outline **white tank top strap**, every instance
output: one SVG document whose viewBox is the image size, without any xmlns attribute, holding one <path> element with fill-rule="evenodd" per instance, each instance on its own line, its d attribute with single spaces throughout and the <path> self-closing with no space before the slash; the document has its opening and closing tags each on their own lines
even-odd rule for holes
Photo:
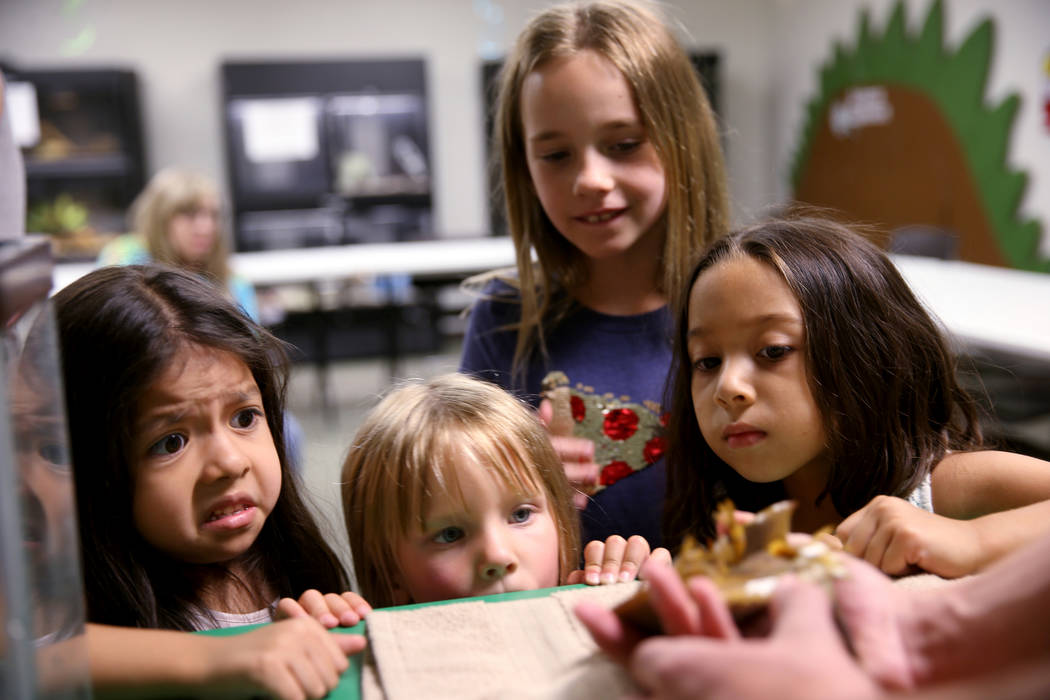
<svg viewBox="0 0 1050 700">
<path fill-rule="evenodd" d="M 908 502 L 923 510 L 933 513 L 934 511 L 932 500 L 932 492 L 931 477 L 929 472 L 912 492 L 905 497 Z"/>
</svg>

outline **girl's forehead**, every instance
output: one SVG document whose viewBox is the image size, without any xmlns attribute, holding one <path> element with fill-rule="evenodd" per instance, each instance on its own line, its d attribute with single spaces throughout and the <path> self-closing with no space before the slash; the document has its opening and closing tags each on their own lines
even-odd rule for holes
<svg viewBox="0 0 1050 700">
<path fill-rule="evenodd" d="M 481 444 L 468 439 L 457 443 L 452 442 L 434 452 L 422 480 L 422 497 L 419 502 L 421 509 L 426 510 L 434 497 L 464 501 L 470 485 L 482 480 L 494 484 L 498 489 L 522 495 L 533 495 L 543 490 L 542 482 L 526 455 L 513 450 L 501 449 L 495 441 Z"/>
<path fill-rule="evenodd" d="M 689 298 L 689 318 L 691 327 L 721 320 L 727 320 L 737 324 L 743 320 L 757 321 L 767 317 L 786 317 L 802 320 L 801 307 L 793 292 L 778 270 L 769 264 L 749 256 L 740 255 L 718 262 L 702 272 L 694 282 Z"/>
<path fill-rule="evenodd" d="M 138 404 L 141 411 L 145 406 L 192 400 L 202 400 L 215 397 L 259 395 L 259 389 L 251 370 L 245 362 L 235 354 L 224 350 L 186 342 L 175 349 L 166 365 L 140 395 Z"/>
</svg>

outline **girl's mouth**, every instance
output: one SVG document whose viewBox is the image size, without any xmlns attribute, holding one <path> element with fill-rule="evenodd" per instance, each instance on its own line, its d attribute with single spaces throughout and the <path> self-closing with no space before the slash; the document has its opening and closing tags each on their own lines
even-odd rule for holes
<svg viewBox="0 0 1050 700">
<path fill-rule="evenodd" d="M 576 217 L 578 221 L 590 224 L 598 224 L 607 222 L 616 218 L 623 213 L 626 209 L 610 209 L 586 214 Z"/>
<path fill-rule="evenodd" d="M 758 443 L 765 438 L 766 433 L 758 430 L 730 434 L 726 438 L 727 442 L 730 448 L 738 448 L 747 447 Z"/>
<path fill-rule="evenodd" d="M 218 508 L 210 513 L 204 523 L 204 527 L 214 530 L 235 530 L 247 526 L 253 522 L 256 510 L 255 506 L 247 502 L 234 503 Z"/>
</svg>

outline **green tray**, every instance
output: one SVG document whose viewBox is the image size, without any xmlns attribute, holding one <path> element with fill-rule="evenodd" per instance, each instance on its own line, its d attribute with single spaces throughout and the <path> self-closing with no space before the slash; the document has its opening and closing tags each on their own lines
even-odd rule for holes
<svg viewBox="0 0 1050 700">
<path fill-rule="evenodd" d="M 548 596 L 555 591 L 587 587 L 582 584 L 467 598 L 462 598 L 436 602 L 390 607 L 383 610 L 408 610 L 426 607 L 474 601 L 495 603 Z M 328 700 L 360 700 L 361 655 L 349 656 L 350 666 L 342 675 L 339 684 L 327 696 Z M 261 626 L 262 625 L 248 625 L 237 627 L 212 630 L 199 633 L 216 636 L 227 636 L 241 634 Z M 363 635 L 366 631 L 366 622 L 362 621 L 354 627 L 340 627 L 332 631 L 338 633 Z"/>
</svg>

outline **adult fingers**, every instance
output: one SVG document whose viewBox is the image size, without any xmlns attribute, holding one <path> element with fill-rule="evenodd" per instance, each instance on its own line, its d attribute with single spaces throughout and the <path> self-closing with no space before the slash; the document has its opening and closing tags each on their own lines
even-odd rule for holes
<svg viewBox="0 0 1050 700">
<path fill-rule="evenodd" d="M 733 640 L 741 638 L 741 634 L 724 599 L 711 579 L 697 576 L 687 582 L 688 591 L 698 606 L 700 621 L 699 635 Z"/>
<path fill-rule="evenodd" d="M 591 635 L 598 647 L 617 663 L 626 664 L 630 654 L 642 637 L 638 631 L 623 622 L 614 612 L 603 606 L 593 602 L 583 601 L 576 605 L 573 612 Z"/>
<path fill-rule="evenodd" d="M 849 638 L 855 656 L 862 667 L 874 678 L 887 687 L 895 689 L 911 689 L 914 685 L 910 657 L 901 629 L 898 590 L 894 588 L 890 579 L 866 562 L 849 556 L 840 558 L 849 575 L 834 581 L 837 617 Z"/>
<path fill-rule="evenodd" d="M 661 623 L 664 633 L 670 635 L 693 634 L 701 634 L 700 608 L 686 589 L 678 573 L 671 567 L 652 562 L 646 562 L 642 568 L 642 575 L 648 581 L 649 602 Z"/>
<path fill-rule="evenodd" d="M 815 584 L 789 576 L 782 580 L 772 598 L 770 612 L 773 623 L 772 636 L 790 640 L 799 643 L 815 643 L 821 647 L 834 644 L 842 644 L 833 621 L 831 599 L 825 591 Z"/>
<path fill-rule="evenodd" d="M 697 637 L 652 637 L 639 643 L 629 659 L 628 670 L 635 682 L 652 697 L 663 698 L 695 698 L 707 696 L 717 684 L 717 674 L 722 673 L 730 666 L 724 658 L 727 651 L 724 643 Z M 755 672 L 762 672 L 760 668 Z"/>
</svg>

